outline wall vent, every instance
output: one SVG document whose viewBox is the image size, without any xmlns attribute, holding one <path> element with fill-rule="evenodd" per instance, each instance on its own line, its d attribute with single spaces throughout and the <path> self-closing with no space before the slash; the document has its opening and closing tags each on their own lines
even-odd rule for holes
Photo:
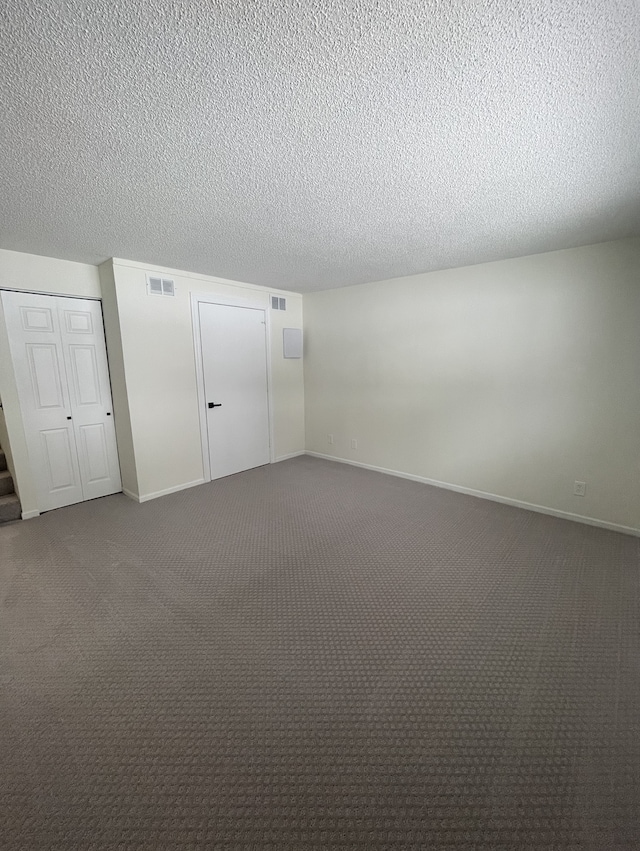
<svg viewBox="0 0 640 851">
<path fill-rule="evenodd" d="M 286 310 L 286 298 L 280 298 L 276 296 L 271 296 L 271 303 L 272 309 L 277 310 L 282 310 L 282 311 Z"/>
<path fill-rule="evenodd" d="M 148 275 L 147 278 L 147 290 L 149 295 L 171 296 L 175 296 L 175 289 L 174 280 L 157 276 Z"/>
</svg>

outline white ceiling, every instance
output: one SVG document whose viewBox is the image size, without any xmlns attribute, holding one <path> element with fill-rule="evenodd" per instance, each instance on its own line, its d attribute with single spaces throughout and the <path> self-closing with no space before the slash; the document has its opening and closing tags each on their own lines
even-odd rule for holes
<svg viewBox="0 0 640 851">
<path fill-rule="evenodd" d="M 37 0 L 3 0 L 0 12 L 0 247 L 93 263 L 115 256 L 299 291 L 322 289 L 640 234 L 640 3 L 636 0 L 262 0 Z"/>
</svg>

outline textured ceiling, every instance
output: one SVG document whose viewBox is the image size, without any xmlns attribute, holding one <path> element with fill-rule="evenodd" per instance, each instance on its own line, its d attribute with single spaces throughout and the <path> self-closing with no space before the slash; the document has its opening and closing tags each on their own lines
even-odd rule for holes
<svg viewBox="0 0 640 851">
<path fill-rule="evenodd" d="M 3 0 L 0 12 L 0 247 L 94 263 L 116 256 L 303 292 L 640 234 L 640 3 L 636 0 L 220 0 L 215 2 L 179 0 Z"/>
</svg>

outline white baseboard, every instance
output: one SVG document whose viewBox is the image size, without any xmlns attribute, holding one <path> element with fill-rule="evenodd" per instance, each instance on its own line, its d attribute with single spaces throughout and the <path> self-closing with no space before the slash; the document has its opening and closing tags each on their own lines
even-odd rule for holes
<svg viewBox="0 0 640 851">
<path fill-rule="evenodd" d="M 22 520 L 26 520 L 35 518 L 36 517 L 40 516 L 40 512 L 37 510 L 32 510 L 30 511 L 22 512 L 21 515 Z"/>
<path fill-rule="evenodd" d="M 640 537 L 640 528 L 631 527 L 602 520 L 510 498 L 503 496 L 398 471 L 312 451 L 307 451 L 305 454 L 315 457 L 354 466 L 445 489 L 536 512 L 613 531 Z"/>
<path fill-rule="evenodd" d="M 305 450 L 301 450 L 295 452 L 276 457 L 274 463 L 276 463 L 298 457 L 308 454 Z"/>
<path fill-rule="evenodd" d="M 140 495 L 123 488 L 123 493 L 131 499 L 139 503 L 143 503 L 160 497 L 184 490 L 205 483 L 204 477 L 190 482 L 181 484 L 173 487 L 158 491 Z"/>
<path fill-rule="evenodd" d="M 138 502 L 142 503 L 167 495 L 168 495 L 206 483 L 204 478 L 200 478 L 200 479 L 185 483 L 158 491 L 145 494 L 141 494 L 138 498 Z"/>
</svg>

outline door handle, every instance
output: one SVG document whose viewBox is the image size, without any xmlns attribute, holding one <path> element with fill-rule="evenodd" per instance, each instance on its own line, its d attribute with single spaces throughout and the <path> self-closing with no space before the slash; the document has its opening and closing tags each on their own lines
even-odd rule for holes
<svg viewBox="0 0 640 851">
<path fill-rule="evenodd" d="M 217 407 L 221 407 L 222 405 L 222 403 L 217 403 L 209 402 L 208 404 L 208 408 L 211 409 Z"/>
<path fill-rule="evenodd" d="M 71 416 L 67 416 L 66 418 L 67 420 L 71 420 L 72 418 Z"/>
</svg>

